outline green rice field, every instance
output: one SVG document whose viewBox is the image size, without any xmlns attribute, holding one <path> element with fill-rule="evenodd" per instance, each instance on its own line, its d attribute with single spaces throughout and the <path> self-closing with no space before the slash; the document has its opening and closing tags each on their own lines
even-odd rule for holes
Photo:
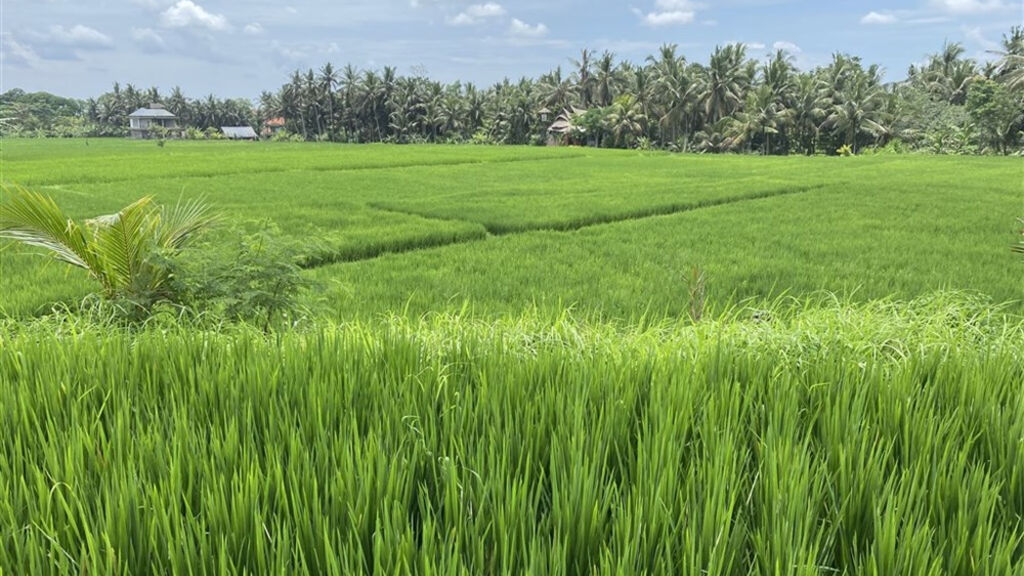
<svg viewBox="0 0 1024 576">
<path fill-rule="evenodd" d="M 1005 248 L 1015 240 L 1015 215 L 1024 212 L 1024 163 L 1020 159 L 886 156 L 851 158 L 790 158 L 710 157 L 573 148 L 362 146 L 174 142 L 165 147 L 123 141 L 5 141 L 2 179 L 49 193 L 75 218 L 111 212 L 148 193 L 167 203 L 198 195 L 238 219 L 269 219 L 308 246 L 309 275 L 319 281 L 317 307 L 336 320 L 365 318 L 402 309 L 414 314 L 468 307 L 483 316 L 506 314 L 537 306 L 557 312 L 569 306 L 589 314 L 629 318 L 641 312 L 677 315 L 685 304 L 685 278 L 695 265 L 705 271 L 710 301 L 724 302 L 826 291 L 866 300 L 885 297 L 911 298 L 941 289 L 974 290 L 1020 310 L 1024 292 L 1018 264 Z M 3 248 L 0 312 L 19 319 L 48 312 L 54 301 L 75 304 L 90 290 L 87 279 L 15 246 Z"/>
<path fill-rule="evenodd" d="M 297 144 L 83 140 L 7 140 L 0 143 L 0 181 L 49 194 L 75 218 L 110 213 L 149 193 L 163 203 L 202 196 L 228 219 L 252 223 L 267 219 L 302 246 L 303 273 L 311 282 L 303 323 L 268 333 L 246 325 L 210 326 L 159 318 L 141 327 L 99 326 L 73 312 L 95 287 L 89 278 L 20 245 L 0 245 L 0 574 L 411 574 L 1024 575 L 1024 258 L 1010 251 L 1024 213 L 1024 163 L 1020 158 L 919 156 L 803 157 L 701 156 L 575 148 Z M 693 269 L 705 273 L 707 312 L 699 322 L 690 318 Z"/>
</svg>

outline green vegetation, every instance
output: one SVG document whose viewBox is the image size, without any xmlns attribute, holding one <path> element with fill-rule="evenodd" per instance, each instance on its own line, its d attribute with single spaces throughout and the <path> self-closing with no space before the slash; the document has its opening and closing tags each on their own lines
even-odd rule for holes
<svg viewBox="0 0 1024 576">
<path fill-rule="evenodd" d="M 15 111 L 3 133 L 50 135 L 126 135 L 128 114 L 150 103 L 161 103 L 178 117 L 190 138 L 214 138 L 220 125 L 248 125 L 281 129 L 272 139 L 343 142 L 537 144 L 552 140 L 596 146 L 712 152 L 759 152 L 766 155 L 860 152 L 866 149 L 923 150 L 944 154 L 1015 153 L 1024 145 L 1024 91 L 1019 90 L 1024 72 L 1024 27 L 1015 26 L 1004 36 L 999 62 L 981 63 L 966 57 L 963 45 L 947 43 L 921 66 L 911 66 L 904 81 L 885 83 L 880 66 L 863 63 L 859 57 L 837 52 L 829 64 L 802 71 L 796 68 L 794 55 L 780 50 L 761 60 L 742 43 L 716 47 L 706 64 L 685 59 L 675 44 L 667 44 L 640 63 L 617 60 L 614 53 L 584 50 L 564 74 L 561 65 L 536 79 L 506 80 L 486 89 L 460 82 L 445 84 L 419 75 L 401 76 L 394 67 L 363 71 L 351 65 L 338 69 L 329 62 L 318 70 L 296 70 L 280 89 L 261 93 L 257 107 L 245 100 L 189 99 L 176 87 L 164 95 L 155 87 L 141 90 L 129 83 L 86 102 L 72 102 L 81 112 L 72 118 L 51 109 L 44 115 L 54 121 L 48 132 L 38 117 L 22 112 L 53 98 L 13 91 L 0 95 L 0 112 Z M 569 129 L 548 133 L 553 121 L 561 115 Z"/>
<path fill-rule="evenodd" d="M 131 309 L 146 312 L 156 303 L 174 297 L 171 289 L 171 271 L 165 262 L 179 253 L 192 239 L 215 221 L 215 217 L 201 201 L 193 200 L 168 208 L 157 207 L 151 197 L 144 197 L 112 214 L 95 217 L 80 224 L 66 216 L 50 197 L 36 192 L 4 189 L 6 200 L 0 207 L 0 239 L 14 240 L 22 244 L 46 249 L 56 260 L 83 270 L 101 285 L 104 298 L 122 303 Z"/>
<path fill-rule="evenodd" d="M 982 302 L 951 296 L 909 303 L 837 304 L 802 302 L 718 321 L 631 329 L 520 317 L 485 323 L 455 317 L 348 324 L 268 337 L 241 329 L 208 333 L 181 327 L 132 334 L 53 323 L 11 329 L 0 341 L 0 539 L 0 569 L 13 573 L 357 574 L 361 573 L 552 574 L 1017 574 L 1024 570 L 1024 451 L 1022 324 L 1007 323 Z"/>
<path fill-rule="evenodd" d="M 116 211 L 146 193 L 165 203 L 202 196 L 219 210 L 245 221 L 270 220 L 291 241 L 318 287 L 306 307 L 341 320 L 406 310 L 413 315 L 468 306 L 480 315 L 509 314 L 536 305 L 555 316 L 570 304 L 583 314 L 629 319 L 647 313 L 679 315 L 689 308 L 685 280 L 695 265 L 705 270 L 709 304 L 827 290 L 866 300 L 891 296 L 911 298 L 940 289 L 974 289 L 1021 312 L 1024 298 L 1017 261 L 1007 248 L 1014 243 L 1024 165 L 1013 159 L 881 155 L 852 158 L 770 158 L 691 156 L 606 150 L 479 147 L 172 142 L 162 149 L 140 142 L 15 140 L 5 143 L 5 176 L 48 193 L 75 219 Z M 20 318 L 48 312 L 55 301 L 74 306 L 91 290 L 87 278 L 51 264 L 20 247 L 6 246 L 0 254 L 0 310 Z"/>
<path fill-rule="evenodd" d="M 97 286 L 88 274 L 14 242 L 0 245 L 0 576 L 11 574 L 864 574 L 1005 575 L 1024 573 L 1024 398 L 1024 261 L 1019 257 L 1022 163 L 1014 158 L 889 155 L 842 157 L 695 156 L 621 150 L 207 142 L 49 141 L 3 141 L 4 179 L 53 197 L 69 220 L 113 213 L 147 195 L 166 207 L 202 198 L 229 219 L 160 264 L 178 308 L 155 306 L 142 324 L 85 312 L 79 305 Z M 18 205 L 18 196 L 3 192 L 3 215 Z"/>
</svg>

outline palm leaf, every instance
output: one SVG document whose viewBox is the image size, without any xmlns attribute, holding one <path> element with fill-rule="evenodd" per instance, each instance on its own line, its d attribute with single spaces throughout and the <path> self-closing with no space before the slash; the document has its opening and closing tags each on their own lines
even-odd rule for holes
<svg viewBox="0 0 1024 576">
<path fill-rule="evenodd" d="M 100 257 L 113 288 L 123 288 L 136 285 L 140 271 L 145 264 L 144 259 L 151 253 L 156 212 L 152 204 L 152 197 L 143 197 L 115 214 L 90 220 L 89 222 L 94 228 L 93 237 L 94 245 L 93 249 Z"/>
<path fill-rule="evenodd" d="M 19 188 L 12 190 L 4 185 L 3 190 L 9 198 L 0 205 L 0 237 L 21 242 L 28 245 L 44 248 L 52 253 L 55 258 L 66 263 L 97 273 L 97 259 L 89 248 L 89 240 L 85 231 L 65 215 L 51 198 L 42 194 Z"/>
<path fill-rule="evenodd" d="M 197 233 L 209 227 L 216 222 L 217 217 L 211 210 L 207 204 L 200 199 L 195 199 L 184 202 L 180 201 L 172 208 L 163 208 L 160 215 L 160 224 L 157 234 L 157 244 L 162 247 L 174 250 L 181 249 Z"/>
</svg>

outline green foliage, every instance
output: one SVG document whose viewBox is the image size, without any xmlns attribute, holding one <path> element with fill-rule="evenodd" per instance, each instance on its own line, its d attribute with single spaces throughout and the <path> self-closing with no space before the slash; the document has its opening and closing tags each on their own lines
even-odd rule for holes
<svg viewBox="0 0 1024 576">
<path fill-rule="evenodd" d="M 866 300 L 894 294 L 907 299 L 943 287 L 975 290 L 1023 308 L 1019 273 L 1008 250 L 1006 214 L 1019 213 L 1019 159 L 911 155 L 861 158 L 856 162 L 837 162 L 821 157 L 676 156 L 671 154 L 565 148 L 281 144 L 226 148 L 215 142 L 175 142 L 172 164 L 150 143 L 123 141 L 18 140 L 4 143 L 4 176 L 44 187 L 75 220 L 121 208 L 144 189 L 164 204 L 204 195 L 237 220 L 271 218 L 299 248 L 306 276 L 320 285 L 307 308 L 340 319 L 372 317 L 384 312 L 407 309 L 410 315 L 467 307 L 482 316 L 512 313 L 534 305 L 555 315 L 566 306 L 611 317 L 640 317 L 645 310 L 686 315 L 686 298 L 680 283 L 699 262 L 714 280 L 707 288 L 709 305 L 783 293 L 802 295 L 822 288 Z M 9 245 L 0 250 L 0 313 L 20 318 L 47 313 L 55 302 L 74 305 L 93 289 L 87 274 L 53 265 L 22 248 Z"/>
<path fill-rule="evenodd" d="M 274 133 L 272 137 L 271 136 L 271 141 L 276 142 L 303 142 L 304 138 L 298 134 L 294 134 L 282 129 Z"/>
<path fill-rule="evenodd" d="M 849 157 L 854 155 L 854 153 L 851 145 L 845 144 L 836 150 L 836 154 L 841 157 Z"/>
<path fill-rule="evenodd" d="M 171 264 L 174 277 L 174 290 L 179 296 L 179 302 L 204 315 L 253 323 L 265 329 L 291 325 L 301 314 L 299 303 L 309 282 L 301 273 L 299 265 L 301 253 L 294 240 L 284 237 L 278 227 L 268 220 L 259 224 L 254 232 L 238 224 L 229 229 L 207 237 L 198 245 L 174 258 Z"/>
<path fill-rule="evenodd" d="M 1005 154 L 1017 141 L 1017 127 L 1024 116 L 1024 108 L 1002 84 L 989 80 L 983 80 L 972 84 L 967 98 L 966 109 L 972 119 L 980 129 L 984 141 L 991 149 Z"/>
<path fill-rule="evenodd" d="M 732 319 L 659 324 L 649 329 L 580 322 L 567 315 L 550 324 L 526 315 L 486 323 L 442 315 L 420 321 L 385 320 L 266 335 L 242 326 L 203 331 L 189 326 L 126 331 L 57 321 L 0 328 L 0 527 L 0 572 L 7 574 L 938 574 L 1021 574 L 1024 489 L 1022 324 L 995 316 L 984 302 L 951 295 L 908 303 L 886 301 L 862 306 L 803 301 L 759 311 L 737 310 Z"/>
<path fill-rule="evenodd" d="M 0 94 L 0 135 L 5 136 L 54 137 L 68 137 L 85 136 L 91 133 L 91 125 L 80 116 L 84 108 L 80 101 L 56 96 L 45 92 L 27 93 L 20 89 L 13 89 Z"/>
<path fill-rule="evenodd" d="M 175 299 L 175 295 L 170 286 L 170 272 L 164 258 L 177 254 L 200 232 L 212 224 L 215 218 L 205 204 L 197 200 L 182 202 L 171 208 L 159 208 L 150 196 L 139 199 L 116 213 L 97 217 L 80 224 L 67 217 L 49 196 L 21 188 L 11 189 L 6 187 L 2 190 L 7 197 L 0 207 L 0 238 L 44 249 L 61 262 L 86 270 L 91 278 L 100 283 L 104 298 L 123 307 L 130 316 L 144 315 L 158 302 Z"/>
</svg>

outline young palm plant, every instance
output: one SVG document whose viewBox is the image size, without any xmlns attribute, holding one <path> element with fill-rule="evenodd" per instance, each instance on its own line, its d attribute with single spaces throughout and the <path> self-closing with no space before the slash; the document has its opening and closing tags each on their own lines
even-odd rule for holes
<svg viewBox="0 0 1024 576">
<path fill-rule="evenodd" d="M 172 207 L 159 207 L 150 196 L 141 198 L 116 213 L 86 220 L 82 225 L 66 216 L 53 199 L 46 195 L 21 188 L 5 189 L 6 202 L 0 203 L 0 239 L 8 239 L 47 250 L 58 260 L 85 270 L 101 285 L 104 299 L 130 304 L 134 313 L 148 310 L 156 302 L 173 299 L 169 281 L 171 273 L 167 258 L 180 252 L 196 234 L 212 225 L 217 218 L 202 200 L 180 202 Z"/>
</svg>

